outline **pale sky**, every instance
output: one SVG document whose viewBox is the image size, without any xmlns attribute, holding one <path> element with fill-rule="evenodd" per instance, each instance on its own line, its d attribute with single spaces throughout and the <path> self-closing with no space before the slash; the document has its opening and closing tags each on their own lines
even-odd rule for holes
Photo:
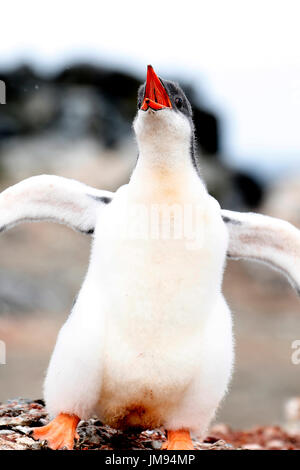
<svg viewBox="0 0 300 470">
<path fill-rule="evenodd" d="M 300 32 L 300 2 L 296 0 L 192 0 L 181 1 L 171 0 L 126 1 L 60 0 L 45 1 L 27 0 L 23 2 L 12 0 L 1 4 L 0 67 L 26 61 L 43 70 L 54 70 L 76 59 L 102 63 L 106 62 L 137 73 L 144 78 L 147 63 L 152 64 L 160 76 L 171 79 L 176 78 L 194 84 L 206 103 L 220 114 L 224 127 L 224 150 L 231 162 L 273 175 L 280 174 L 281 170 L 300 170 Z"/>
</svg>

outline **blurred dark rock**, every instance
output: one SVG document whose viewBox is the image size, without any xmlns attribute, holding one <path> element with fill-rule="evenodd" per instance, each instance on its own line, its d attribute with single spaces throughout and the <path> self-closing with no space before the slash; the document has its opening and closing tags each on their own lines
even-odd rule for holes
<svg viewBox="0 0 300 470">
<path fill-rule="evenodd" d="M 32 138 L 39 136 L 55 135 L 73 145 L 75 140 L 92 138 L 105 148 L 112 149 L 117 147 L 130 136 L 132 121 L 136 111 L 136 98 L 140 80 L 129 74 L 103 67 L 83 63 L 67 67 L 53 76 L 45 76 L 26 65 L 7 71 L 0 71 L 0 79 L 6 82 L 7 104 L 0 107 L 0 162 L 5 149 L 5 144 L 12 139 Z M 193 106 L 196 134 L 202 160 L 209 162 L 210 174 L 216 173 L 208 187 L 212 194 L 216 194 L 221 203 L 226 202 L 228 208 L 256 208 L 261 202 L 263 194 L 262 185 L 249 174 L 242 174 L 230 168 L 221 161 L 222 150 L 220 142 L 219 118 L 211 111 L 200 105 L 193 88 L 182 83 Z M 216 184 L 220 181 L 219 172 L 225 180 L 227 191 L 223 193 L 224 184 Z"/>
<path fill-rule="evenodd" d="M 217 156 L 220 151 L 219 124 L 217 117 L 213 114 L 206 111 L 200 108 L 196 105 L 193 105 L 193 115 L 196 133 L 199 140 L 198 144 L 205 155 L 209 156 L 213 155 Z"/>
<path fill-rule="evenodd" d="M 242 200 L 240 206 L 242 205 L 246 208 L 257 208 L 262 204 L 264 192 L 263 191 L 263 187 L 257 179 L 250 175 L 240 171 L 236 171 L 233 176 L 232 180 L 234 188 L 236 189 L 237 193 L 241 195 Z"/>
</svg>

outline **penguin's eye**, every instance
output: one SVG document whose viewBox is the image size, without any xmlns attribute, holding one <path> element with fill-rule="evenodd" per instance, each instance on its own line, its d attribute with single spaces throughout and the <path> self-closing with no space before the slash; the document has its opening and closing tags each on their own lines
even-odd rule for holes
<svg viewBox="0 0 300 470">
<path fill-rule="evenodd" d="M 183 105 L 183 100 L 181 98 L 177 97 L 175 100 L 176 107 L 179 109 L 181 109 Z"/>
</svg>

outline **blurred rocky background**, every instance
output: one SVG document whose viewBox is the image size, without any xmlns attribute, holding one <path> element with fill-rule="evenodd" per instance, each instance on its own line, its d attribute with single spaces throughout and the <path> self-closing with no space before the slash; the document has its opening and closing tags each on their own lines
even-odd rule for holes
<svg viewBox="0 0 300 470">
<path fill-rule="evenodd" d="M 0 79 L 6 83 L 7 105 L 0 105 L 0 191 L 24 178 L 41 173 L 51 173 L 76 179 L 111 191 L 127 181 L 138 157 L 131 126 L 136 110 L 136 96 L 141 77 L 125 73 L 123 69 L 96 66 L 88 63 L 75 63 L 52 74 L 39 73 L 28 64 L 0 71 Z M 89 257 L 90 239 L 61 226 L 44 223 L 20 226 L 2 235 L 0 242 L 0 337 L 7 345 L 7 365 L 0 365 L 0 401 L 19 396 L 34 398 L 41 397 L 43 376 L 59 329 L 66 318 L 85 274 Z M 300 367 L 291 364 L 291 342 L 300 337 L 300 307 L 299 300 L 286 281 L 279 274 L 255 263 L 228 262 L 224 284 L 225 294 L 234 314 L 237 361 L 230 393 L 226 399 L 217 418 L 233 426 L 251 426 L 255 424 L 276 424 L 282 421 L 282 403 L 290 397 L 300 393 Z M 189 84 L 180 82 L 192 103 L 199 150 L 199 162 L 210 192 L 216 197 L 224 208 L 238 210 L 255 210 L 289 220 L 300 228 L 300 171 L 268 183 L 247 171 L 231 167 L 224 155 L 221 136 L 222 119 L 201 101 L 198 91 Z"/>
</svg>

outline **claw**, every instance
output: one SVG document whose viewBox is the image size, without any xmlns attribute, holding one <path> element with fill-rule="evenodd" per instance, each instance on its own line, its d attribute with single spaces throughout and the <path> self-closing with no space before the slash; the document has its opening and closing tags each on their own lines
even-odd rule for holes
<svg viewBox="0 0 300 470">
<path fill-rule="evenodd" d="M 79 436 L 76 430 L 78 423 L 80 420 L 77 416 L 61 413 L 53 420 L 46 426 L 34 428 L 33 433 L 33 438 L 37 440 L 46 440 L 48 443 L 48 447 L 54 450 L 56 450 L 65 448 L 71 451 L 74 447 L 74 439 L 79 439 Z"/>
</svg>

